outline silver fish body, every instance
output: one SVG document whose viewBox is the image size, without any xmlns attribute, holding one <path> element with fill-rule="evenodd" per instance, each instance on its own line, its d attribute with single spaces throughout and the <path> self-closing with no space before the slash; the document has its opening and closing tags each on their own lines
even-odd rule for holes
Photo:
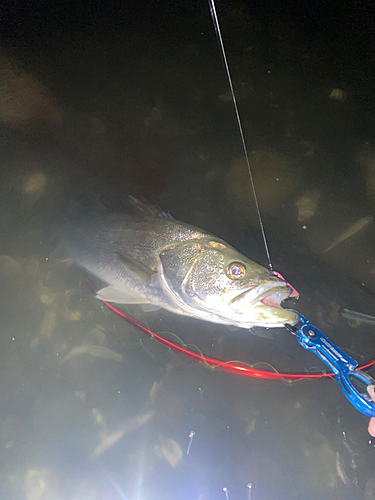
<svg viewBox="0 0 375 500">
<path fill-rule="evenodd" d="M 298 320 L 297 314 L 281 308 L 280 303 L 291 295 L 291 290 L 284 281 L 278 278 L 265 268 L 248 259 L 221 239 L 193 226 L 179 222 L 160 210 L 131 198 L 137 211 L 135 215 L 110 213 L 106 210 L 78 212 L 66 219 L 59 229 L 60 236 L 70 256 L 77 264 L 108 284 L 96 294 L 99 299 L 114 303 L 141 304 L 147 308 L 164 308 L 175 313 L 217 323 L 249 329 L 254 326 L 277 327 L 286 323 L 295 324 Z"/>
</svg>

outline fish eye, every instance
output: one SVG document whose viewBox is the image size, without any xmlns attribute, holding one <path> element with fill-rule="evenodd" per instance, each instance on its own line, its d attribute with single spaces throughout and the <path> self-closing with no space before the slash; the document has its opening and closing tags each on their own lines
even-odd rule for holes
<svg viewBox="0 0 375 500">
<path fill-rule="evenodd" d="M 230 264 L 229 264 L 227 268 L 226 272 L 229 278 L 234 279 L 238 279 L 243 278 L 246 272 L 246 269 L 244 265 L 238 262 L 234 262 Z"/>
</svg>

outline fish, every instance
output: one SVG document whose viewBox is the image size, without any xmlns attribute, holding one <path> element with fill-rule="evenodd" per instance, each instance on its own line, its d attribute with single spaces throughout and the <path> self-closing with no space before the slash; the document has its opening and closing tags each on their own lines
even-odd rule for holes
<svg viewBox="0 0 375 500">
<path fill-rule="evenodd" d="M 299 319 L 298 313 L 281 308 L 281 303 L 293 293 L 291 287 L 284 281 L 264 267 L 249 259 L 223 240 L 197 227 L 178 221 L 158 207 L 130 196 L 129 201 L 134 211 L 122 213 L 109 211 L 103 206 L 86 206 L 74 203 L 59 225 L 57 232 L 70 258 L 79 266 L 107 284 L 97 292 L 96 297 L 103 301 L 121 304 L 139 304 L 147 310 L 165 309 L 173 313 L 214 323 L 249 329 L 255 326 L 271 328 L 288 324 L 295 325 Z"/>
<path fill-rule="evenodd" d="M 366 216 L 358 221 L 347 229 L 347 230 L 338 236 L 323 252 L 324 253 L 325 253 L 331 250 L 339 244 L 351 237 L 366 226 L 371 222 L 373 221 L 373 217 L 371 216 Z"/>
</svg>

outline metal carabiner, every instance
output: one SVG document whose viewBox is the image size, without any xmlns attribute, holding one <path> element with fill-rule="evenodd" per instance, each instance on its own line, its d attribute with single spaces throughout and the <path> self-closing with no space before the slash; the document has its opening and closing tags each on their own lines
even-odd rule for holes
<svg viewBox="0 0 375 500">
<path fill-rule="evenodd" d="M 366 389 L 370 385 L 375 385 L 375 381 L 371 376 L 357 368 L 358 364 L 357 362 L 329 340 L 319 329 L 314 326 L 302 315 L 296 311 L 292 311 L 297 313 L 301 321 L 295 326 L 285 325 L 296 336 L 297 340 L 302 347 L 315 353 L 326 365 L 333 373 L 342 391 L 347 399 L 361 412 L 370 417 L 375 417 L 375 402 L 372 401 Z M 352 383 L 357 381 L 357 386 Z"/>
</svg>

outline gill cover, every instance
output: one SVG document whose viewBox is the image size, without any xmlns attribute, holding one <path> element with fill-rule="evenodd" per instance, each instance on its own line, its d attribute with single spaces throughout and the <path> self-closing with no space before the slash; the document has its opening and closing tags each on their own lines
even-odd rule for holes
<svg viewBox="0 0 375 500">
<path fill-rule="evenodd" d="M 182 244 L 178 244 L 163 250 L 159 255 L 160 259 L 163 285 L 167 288 L 167 292 L 184 300 L 189 296 L 186 289 L 186 283 L 195 263 L 202 254 L 203 249 L 200 243 L 196 242 L 187 243 L 185 242 Z"/>
</svg>

